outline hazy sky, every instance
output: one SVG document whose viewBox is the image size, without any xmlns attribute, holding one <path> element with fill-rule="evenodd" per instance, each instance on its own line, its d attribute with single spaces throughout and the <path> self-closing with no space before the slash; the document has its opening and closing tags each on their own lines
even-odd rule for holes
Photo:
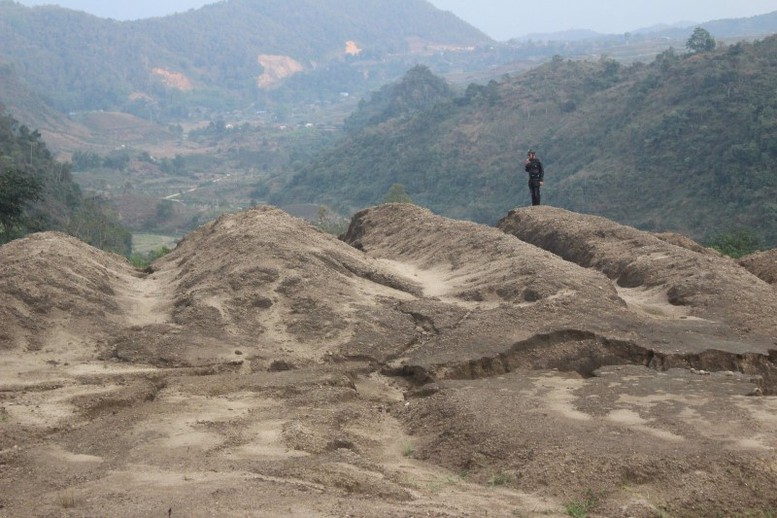
<svg viewBox="0 0 777 518">
<path fill-rule="evenodd" d="M 670 24 L 682 21 L 697 23 L 724 18 L 740 18 L 777 11 L 777 0 L 540 0 L 429 0 L 432 4 L 441 9 L 450 11 L 495 39 L 504 40 L 529 34 L 561 31 L 569 29 L 589 29 L 603 33 L 622 33 L 662 23 Z M 91 13 L 100 16 L 123 20 L 165 15 L 203 6 L 215 1 L 209 0 L 17 0 L 26 5 L 54 4 Z"/>
</svg>

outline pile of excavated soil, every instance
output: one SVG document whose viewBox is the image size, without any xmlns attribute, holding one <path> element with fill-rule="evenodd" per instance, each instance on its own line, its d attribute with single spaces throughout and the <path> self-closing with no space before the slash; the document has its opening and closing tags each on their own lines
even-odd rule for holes
<svg viewBox="0 0 777 518">
<path fill-rule="evenodd" d="M 741 258 L 738 263 L 752 273 L 771 285 L 777 285 L 777 249 L 773 250 L 758 252 Z"/>
<path fill-rule="evenodd" d="M 353 516 L 396 517 L 565 516 L 574 511 L 594 516 L 769 516 L 777 507 L 777 405 L 775 289 L 740 265 L 679 236 L 647 234 L 604 220 L 544 207 L 513 211 L 495 228 L 442 218 L 413 205 L 389 204 L 359 212 L 341 241 L 275 208 L 262 207 L 219 218 L 190 234 L 146 273 L 136 271 L 125 260 L 58 233 L 36 234 L 0 247 L 0 516 Z"/>
<path fill-rule="evenodd" d="M 765 282 L 756 278 L 731 259 L 716 254 L 700 253 L 685 246 L 676 246 L 647 232 L 643 232 L 596 216 L 586 216 L 551 207 L 541 207 L 537 209 L 521 209 L 513 211 L 498 224 L 499 228 L 526 242 L 550 251 L 567 260 L 586 268 L 592 268 L 606 274 L 620 289 L 639 290 L 659 290 L 666 295 L 666 300 L 674 306 L 687 308 L 690 316 L 725 325 L 738 332 L 748 343 L 755 340 L 748 335 L 760 334 L 766 337 L 767 345 L 777 334 L 777 293 Z"/>
</svg>

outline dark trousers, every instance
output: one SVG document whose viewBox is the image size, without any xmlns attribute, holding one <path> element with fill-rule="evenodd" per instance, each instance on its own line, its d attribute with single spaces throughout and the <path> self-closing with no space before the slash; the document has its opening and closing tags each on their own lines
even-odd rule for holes
<svg viewBox="0 0 777 518">
<path fill-rule="evenodd" d="M 540 205 L 540 183 L 529 182 L 529 189 L 531 194 L 532 204 L 533 206 Z"/>
</svg>

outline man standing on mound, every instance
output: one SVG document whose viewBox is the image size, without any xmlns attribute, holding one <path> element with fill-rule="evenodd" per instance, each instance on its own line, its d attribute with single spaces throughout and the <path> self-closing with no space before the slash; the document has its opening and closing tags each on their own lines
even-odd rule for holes
<svg viewBox="0 0 777 518">
<path fill-rule="evenodd" d="M 540 187 L 544 185 L 544 170 L 542 164 L 536 157 L 534 150 L 529 150 L 525 164 L 525 170 L 529 175 L 529 179 L 528 184 L 531 195 L 532 203 L 533 206 L 540 205 Z"/>
</svg>

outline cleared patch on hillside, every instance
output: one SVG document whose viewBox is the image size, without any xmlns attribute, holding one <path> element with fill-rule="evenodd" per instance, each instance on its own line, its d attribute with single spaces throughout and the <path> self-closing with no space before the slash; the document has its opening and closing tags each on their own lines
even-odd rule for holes
<svg viewBox="0 0 777 518">
<path fill-rule="evenodd" d="M 279 86 L 284 80 L 304 70 L 303 65 L 289 56 L 277 55 L 267 55 L 263 54 L 258 56 L 257 61 L 263 67 L 264 71 L 257 79 L 257 86 L 263 89 L 267 89 Z"/>
</svg>

